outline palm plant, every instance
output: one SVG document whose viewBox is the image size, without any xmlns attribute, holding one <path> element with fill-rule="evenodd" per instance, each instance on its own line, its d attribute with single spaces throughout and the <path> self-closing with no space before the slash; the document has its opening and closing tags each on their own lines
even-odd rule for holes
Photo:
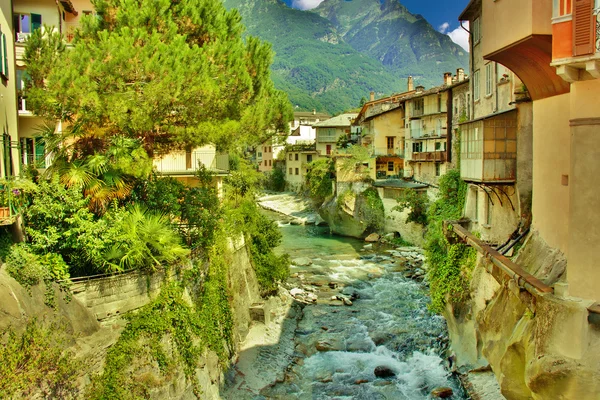
<svg viewBox="0 0 600 400">
<path fill-rule="evenodd" d="M 72 126 L 58 133 L 54 132 L 54 127 L 48 125 L 41 129 L 47 144 L 47 151 L 53 154 L 53 162 L 46 172 L 49 176 L 57 174 L 61 183 L 70 188 L 74 187 L 81 188 L 85 196 L 90 198 L 89 206 L 93 211 L 101 213 L 115 199 L 125 199 L 130 193 L 136 178 L 147 177 L 152 170 L 152 162 L 145 151 L 137 140 L 121 136 L 114 136 L 107 140 L 103 140 L 99 131 L 89 134 L 83 134 L 78 126 Z"/>
<path fill-rule="evenodd" d="M 161 214 L 150 211 L 138 205 L 135 205 L 127 209 L 124 216 L 117 223 L 120 234 L 114 244 L 105 254 L 106 261 L 111 269 L 119 271 L 129 269 L 150 269 L 154 270 L 166 264 L 172 264 L 181 260 L 189 254 L 189 250 L 182 246 L 179 235 L 171 229 L 168 218 Z"/>
</svg>

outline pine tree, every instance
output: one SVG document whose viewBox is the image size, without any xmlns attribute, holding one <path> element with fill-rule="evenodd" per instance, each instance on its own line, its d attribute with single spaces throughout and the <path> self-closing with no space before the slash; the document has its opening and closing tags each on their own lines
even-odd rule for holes
<svg viewBox="0 0 600 400">
<path fill-rule="evenodd" d="M 71 48 L 59 45 L 57 35 L 50 29 L 37 30 L 28 41 L 25 57 L 31 79 L 27 90 L 28 101 L 35 113 L 49 120 L 65 121 L 72 146 L 71 156 L 81 158 L 105 151 L 115 136 L 138 140 L 150 157 L 157 152 L 212 143 L 224 150 L 260 143 L 269 132 L 284 131 L 293 113 L 285 93 L 275 90 L 270 76 L 271 46 L 251 37 L 242 38 L 243 30 L 237 10 L 227 11 L 219 0 L 96 0 L 97 15 L 82 17 L 82 28 L 77 32 Z"/>
</svg>

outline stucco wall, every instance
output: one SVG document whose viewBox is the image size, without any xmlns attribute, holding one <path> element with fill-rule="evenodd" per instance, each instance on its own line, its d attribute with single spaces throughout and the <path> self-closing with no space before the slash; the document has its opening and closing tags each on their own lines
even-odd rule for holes
<svg viewBox="0 0 600 400">
<path fill-rule="evenodd" d="M 1 114 L 0 123 L 0 128 L 2 132 L 10 135 L 12 141 L 18 140 L 17 119 L 16 78 L 16 72 L 14 68 L 15 62 L 14 40 L 12 32 L 13 28 L 11 8 L 13 1 L 4 0 L 0 0 L 0 26 L 4 35 L 6 35 L 7 43 L 7 51 L 9 71 L 9 77 L 5 84 L 0 84 L 0 110 Z M 14 173 L 18 173 L 19 159 L 18 149 L 11 149 L 12 155 Z M 4 160 L 5 155 L 3 151 L 0 160 L 0 176 L 6 176 Z"/>
<path fill-rule="evenodd" d="M 563 185 L 563 175 L 569 175 L 570 167 L 570 157 L 569 94 L 565 94 L 533 102 L 533 193 L 532 197 L 533 227 L 539 231 L 543 239 L 552 247 L 556 247 L 566 254 L 570 254 L 568 247 L 569 211 L 569 187 Z"/>
<path fill-rule="evenodd" d="M 600 173 L 600 147 L 598 143 L 598 133 L 600 129 L 600 111 L 598 107 L 598 93 L 600 93 L 600 80 L 575 82 L 572 86 L 570 110 L 571 118 L 571 158 L 569 182 L 570 197 L 569 226 L 569 264 L 568 271 L 569 293 L 574 296 L 600 301 L 600 289 L 597 285 L 600 281 L 600 255 L 598 251 L 600 240 L 600 198 L 599 194 Z"/>
</svg>

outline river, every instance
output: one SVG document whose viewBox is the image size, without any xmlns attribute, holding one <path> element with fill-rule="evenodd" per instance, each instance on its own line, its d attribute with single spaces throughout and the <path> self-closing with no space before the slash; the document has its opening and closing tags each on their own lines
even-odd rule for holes
<svg viewBox="0 0 600 400">
<path fill-rule="evenodd" d="M 265 399 L 430 399 L 432 390 L 442 387 L 451 388 L 453 392 L 452 399 L 466 398 L 458 381 L 445 369 L 444 352 L 447 342 L 444 318 L 429 313 L 427 291 L 424 284 L 405 277 L 404 261 L 392 247 L 365 248 L 365 243 L 358 240 L 330 235 L 326 227 L 292 225 L 280 223 L 284 243 L 276 250 L 289 253 L 292 259 L 307 258 L 313 263 L 308 266 L 293 266 L 287 287 L 303 289 L 305 294 L 317 299 L 316 303 L 298 307 L 302 311 L 289 314 L 296 319 L 292 332 L 294 354 L 285 354 L 262 360 L 263 365 L 253 365 L 258 371 L 268 367 L 267 363 L 281 363 L 287 357 L 285 373 L 277 382 L 246 398 Z M 335 297 L 350 299 L 353 305 L 345 305 Z M 239 394 L 225 397 L 240 398 Z M 413 256 L 422 257 L 417 253 L 411 252 Z"/>
</svg>

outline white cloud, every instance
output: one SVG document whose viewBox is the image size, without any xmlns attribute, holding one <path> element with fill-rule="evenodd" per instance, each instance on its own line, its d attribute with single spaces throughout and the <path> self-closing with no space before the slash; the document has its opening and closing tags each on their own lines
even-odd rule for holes
<svg viewBox="0 0 600 400">
<path fill-rule="evenodd" d="M 454 42 L 460 46 L 468 52 L 469 50 L 469 33 L 465 29 L 469 30 L 469 25 L 468 21 L 463 22 L 464 29 L 460 26 L 453 30 L 449 32 L 441 32 L 447 34 L 451 39 Z M 443 26 L 447 24 L 443 24 Z"/>
<path fill-rule="evenodd" d="M 296 8 L 302 10 L 307 10 L 315 8 L 324 0 L 293 0 L 292 5 L 293 8 Z"/>
<path fill-rule="evenodd" d="M 438 31 L 444 34 L 445 34 L 450 26 L 451 25 L 447 22 L 444 22 L 443 24 L 438 27 Z"/>
</svg>

